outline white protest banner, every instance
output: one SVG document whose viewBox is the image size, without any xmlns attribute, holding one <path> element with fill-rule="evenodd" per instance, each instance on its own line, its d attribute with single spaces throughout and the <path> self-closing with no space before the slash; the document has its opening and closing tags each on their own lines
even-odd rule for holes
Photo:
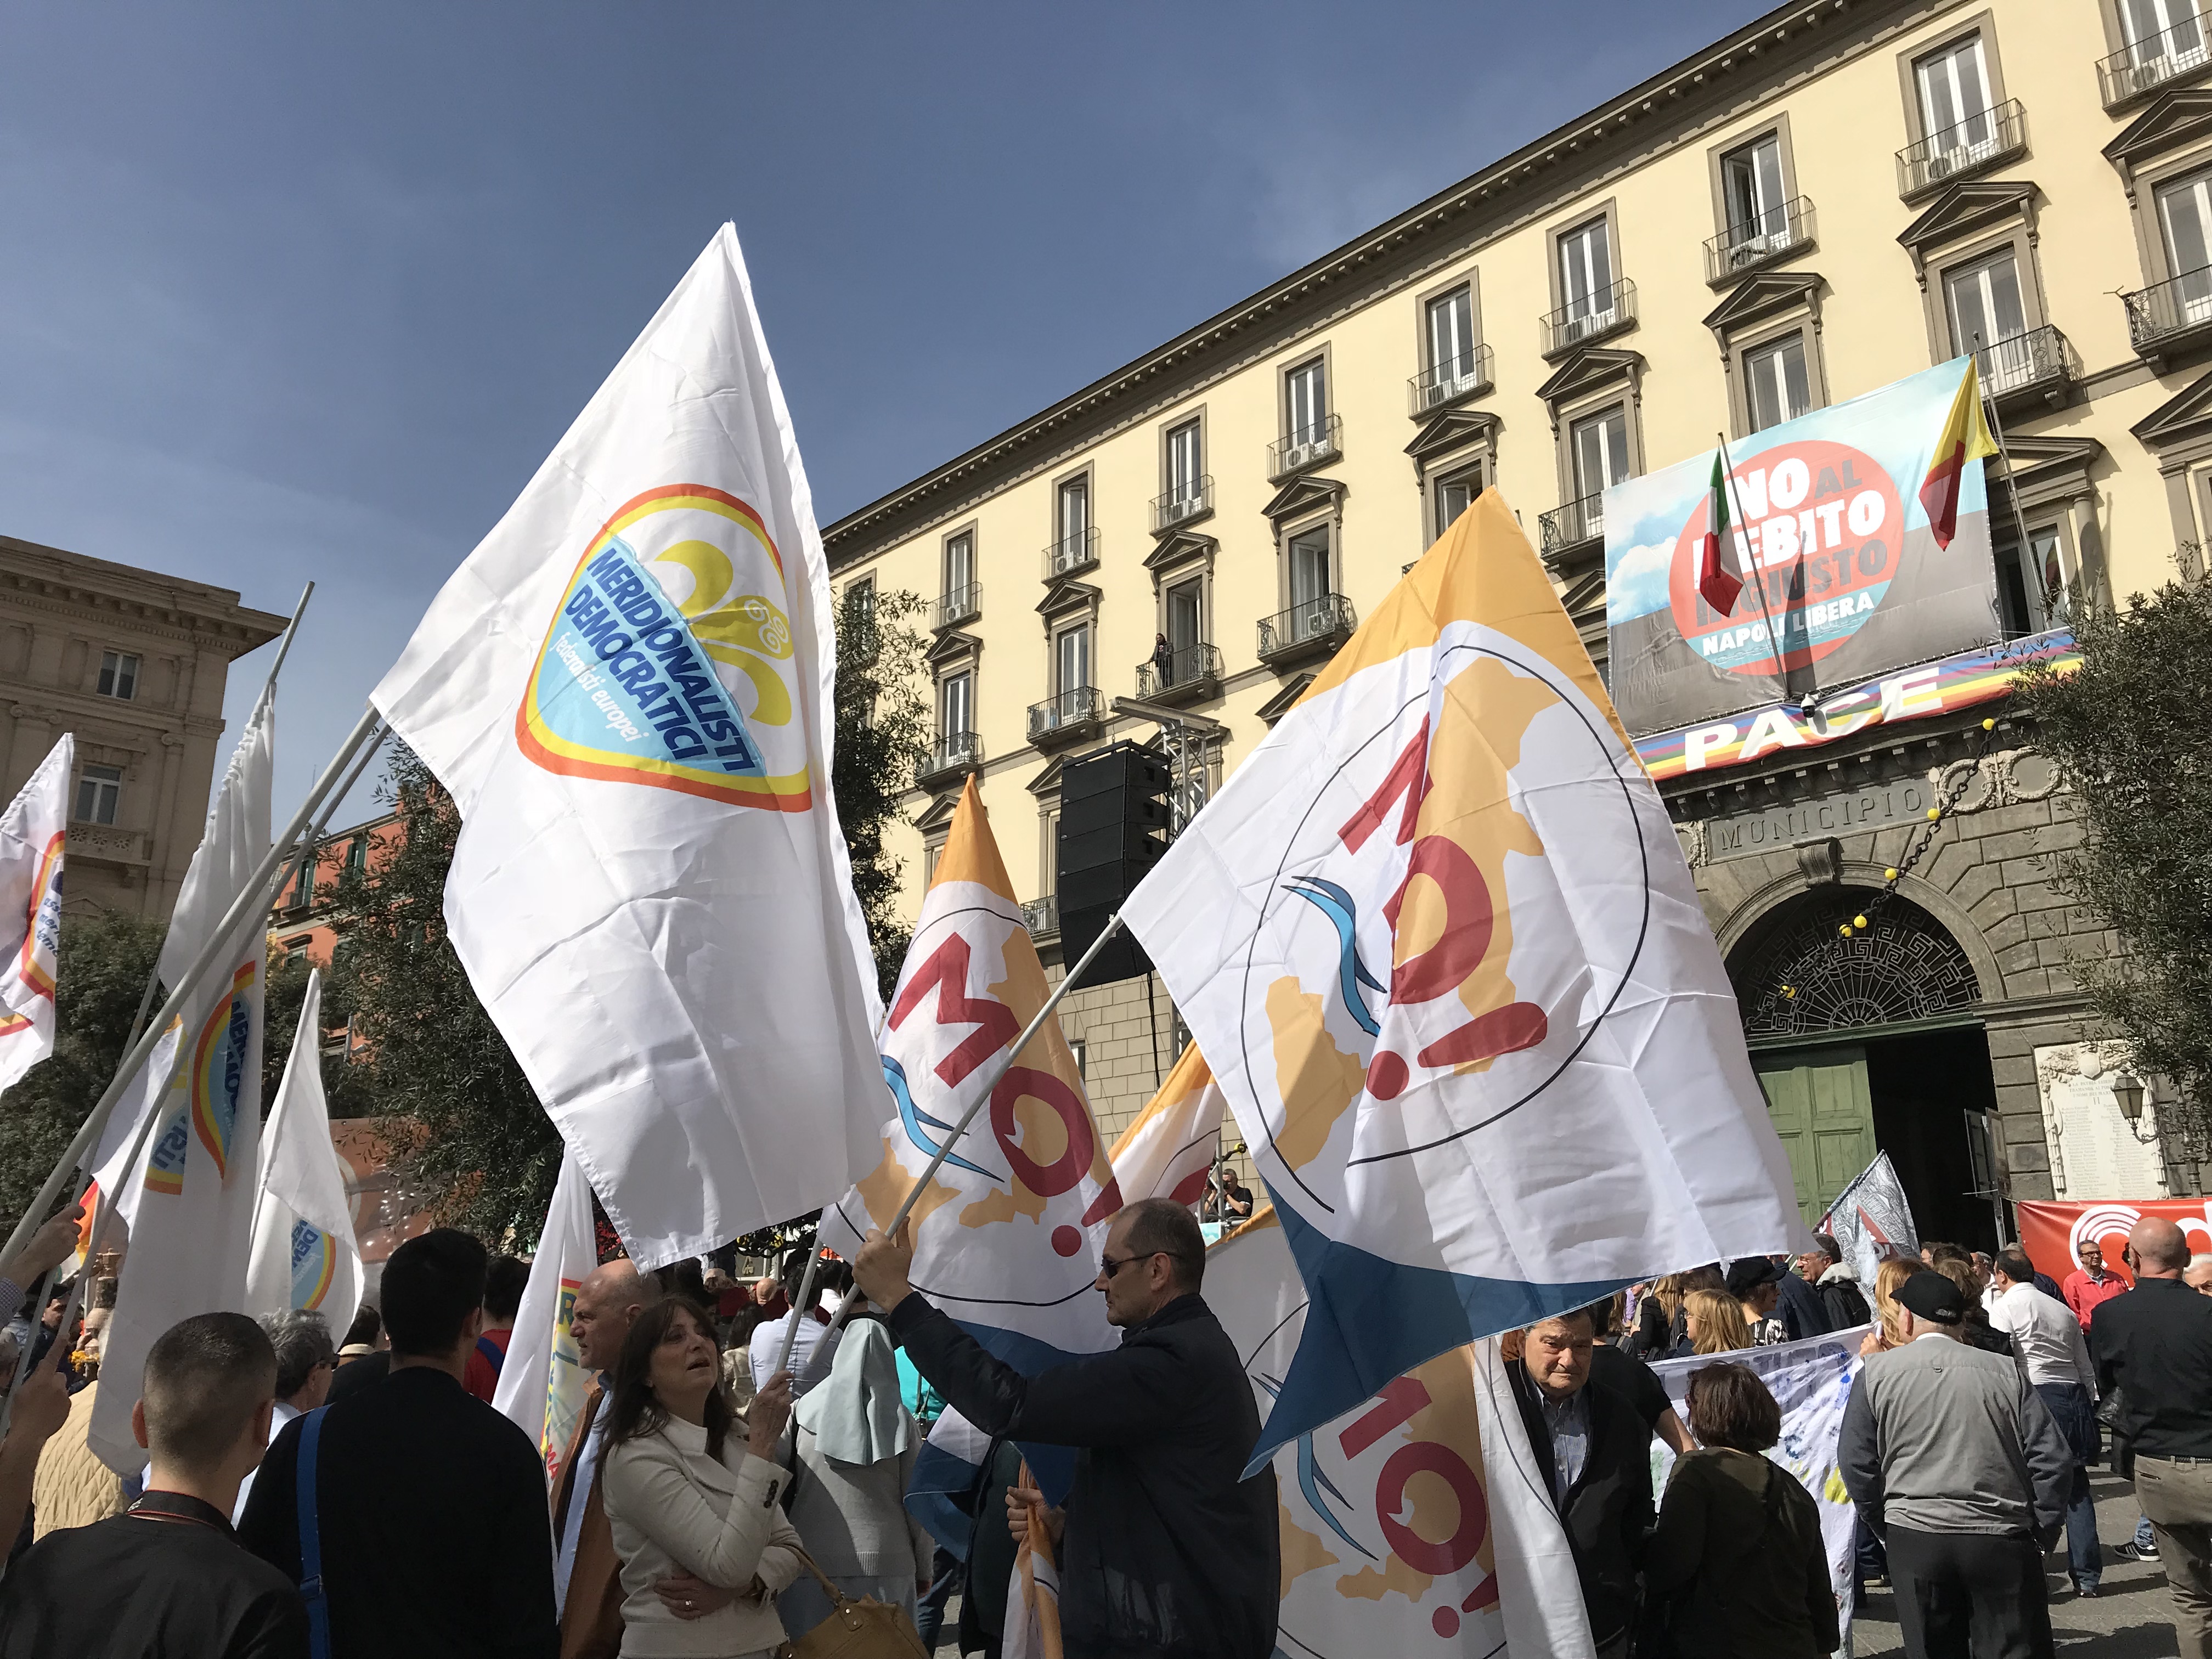
<svg viewBox="0 0 2212 1659">
<path fill-rule="evenodd" d="M 582 1281 L 597 1263 L 592 1194 L 581 1166 L 571 1152 L 565 1152 L 494 1395 L 493 1406 L 523 1428 L 538 1447 L 550 1491 L 557 1485 L 578 1415 L 582 1407 L 587 1383 L 571 1330 L 574 1304 Z"/>
<path fill-rule="evenodd" d="M 445 918 L 473 986 L 641 1268 L 705 1253 L 744 1232 L 831 1201 L 873 1162 L 880 1103 L 875 971 L 830 787 L 836 653 L 827 568 L 795 439 L 756 311 L 734 228 L 723 226 L 502 520 L 447 582 L 373 701 L 451 792 L 464 819 L 446 890 Z"/>
<path fill-rule="evenodd" d="M 331 1137 L 320 1067 L 320 974 L 312 969 L 276 1102 L 263 1130 L 260 1190 L 247 1274 L 247 1310 L 259 1316 L 304 1309 L 323 1312 L 332 1331 L 342 1339 L 362 1297 L 364 1275 L 345 1180 Z"/>
<path fill-rule="evenodd" d="M 1733 994 L 1665 806 L 1638 763 L 1577 633 L 1508 506 L 1487 489 L 1389 593 L 1168 851 L 1123 907 L 1230 1100 L 1314 1300 L 1304 1340 L 1255 1456 L 1343 1413 L 1434 1355 L 1592 1301 L 1637 1279 L 1805 1242 L 1787 1161 L 1753 1073 Z"/>
<path fill-rule="evenodd" d="M 1920 1244 L 1911 1210 L 1887 1152 L 1883 1152 L 1837 1196 L 1816 1231 L 1833 1236 L 1869 1297 L 1881 1261 L 1895 1257 L 1917 1257 Z"/>
<path fill-rule="evenodd" d="M 52 1051 L 55 1022 L 55 988 L 64 884 L 64 848 L 74 750 L 74 736 L 64 732 L 0 817 L 0 1091 L 10 1086 Z"/>
</svg>

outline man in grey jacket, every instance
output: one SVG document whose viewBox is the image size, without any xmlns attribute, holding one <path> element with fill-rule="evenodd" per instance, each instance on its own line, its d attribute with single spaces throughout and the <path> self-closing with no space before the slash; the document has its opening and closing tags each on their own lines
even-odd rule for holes
<svg viewBox="0 0 2212 1659">
<path fill-rule="evenodd" d="M 2050 1654 L 2052 1645 L 2042 1559 L 2063 1523 L 2075 1461 L 2050 1411 L 2011 1359 L 1972 1348 L 1960 1340 L 1966 1307 L 1958 1287 L 1941 1274 L 1922 1272 L 1905 1280 L 1897 1291 L 1905 1343 L 1868 1359 L 1852 1391 L 1841 1428 L 1838 1462 L 1845 1486 L 1866 1523 L 1887 1545 L 1904 1646 L 1909 1658 L 2024 1659 Z"/>
</svg>

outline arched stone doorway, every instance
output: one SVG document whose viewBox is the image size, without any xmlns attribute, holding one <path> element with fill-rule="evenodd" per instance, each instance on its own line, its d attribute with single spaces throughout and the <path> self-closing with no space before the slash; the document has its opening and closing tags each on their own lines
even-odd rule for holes
<svg viewBox="0 0 2212 1659">
<path fill-rule="evenodd" d="M 1770 1112 L 1790 1156 L 1801 1206 L 1810 1221 L 1880 1152 L 1889 1152 L 1922 1235 L 1992 1249 L 1996 1241 L 1994 1080 L 1978 1012 L 1983 991 L 1970 954 L 1933 915 L 1906 899 L 1858 888 L 1827 885 L 1790 898 L 1757 919 L 1729 955 L 1727 966 Z M 1873 925 L 1845 939 L 1840 930 L 1863 914 Z"/>
</svg>

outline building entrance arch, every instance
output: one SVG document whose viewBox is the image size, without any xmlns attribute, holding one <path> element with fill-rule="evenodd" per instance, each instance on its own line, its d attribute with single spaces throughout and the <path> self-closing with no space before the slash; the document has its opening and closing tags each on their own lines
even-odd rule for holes
<svg viewBox="0 0 2212 1659">
<path fill-rule="evenodd" d="M 1869 911 L 1879 896 L 1869 890 L 1838 887 L 1808 894 L 1777 908 L 1758 921 L 1729 956 L 1727 964 L 1748 1040 L 1785 1038 L 1971 1015 L 1982 993 L 1969 955 L 1948 931 L 1923 908 L 1893 895 Z M 1845 939 L 1840 931 L 1857 915 L 1869 915 L 1872 927 Z"/>
</svg>

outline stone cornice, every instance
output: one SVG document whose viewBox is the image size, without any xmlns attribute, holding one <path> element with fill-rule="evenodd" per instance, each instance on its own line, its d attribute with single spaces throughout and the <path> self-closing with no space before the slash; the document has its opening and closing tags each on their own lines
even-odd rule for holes
<svg viewBox="0 0 2212 1659">
<path fill-rule="evenodd" d="M 1793 82 L 1866 51 L 1898 28 L 1967 0 L 1801 0 L 1770 11 L 1729 36 L 1400 215 L 1058 403 L 826 527 L 823 536 L 833 569 L 866 557 L 965 508 L 1012 481 L 1048 466 L 1073 448 L 1157 410 L 1281 346 L 1285 341 L 1419 278 L 1425 270 L 1516 228 L 1556 200 L 1581 192 L 1652 150 L 1679 143 Z M 1764 90 L 1742 90 L 1752 76 Z"/>
<path fill-rule="evenodd" d="M 39 548 L 36 561 L 19 556 L 30 544 L 0 537 L 0 604 L 10 604 L 87 623 L 106 617 L 130 631 L 234 657 L 280 635 L 289 618 L 244 608 L 228 590 L 166 586 L 155 580 L 131 583 L 134 572 L 96 560 L 82 561 L 88 569 L 81 573 L 72 562 L 77 556 Z"/>
</svg>

